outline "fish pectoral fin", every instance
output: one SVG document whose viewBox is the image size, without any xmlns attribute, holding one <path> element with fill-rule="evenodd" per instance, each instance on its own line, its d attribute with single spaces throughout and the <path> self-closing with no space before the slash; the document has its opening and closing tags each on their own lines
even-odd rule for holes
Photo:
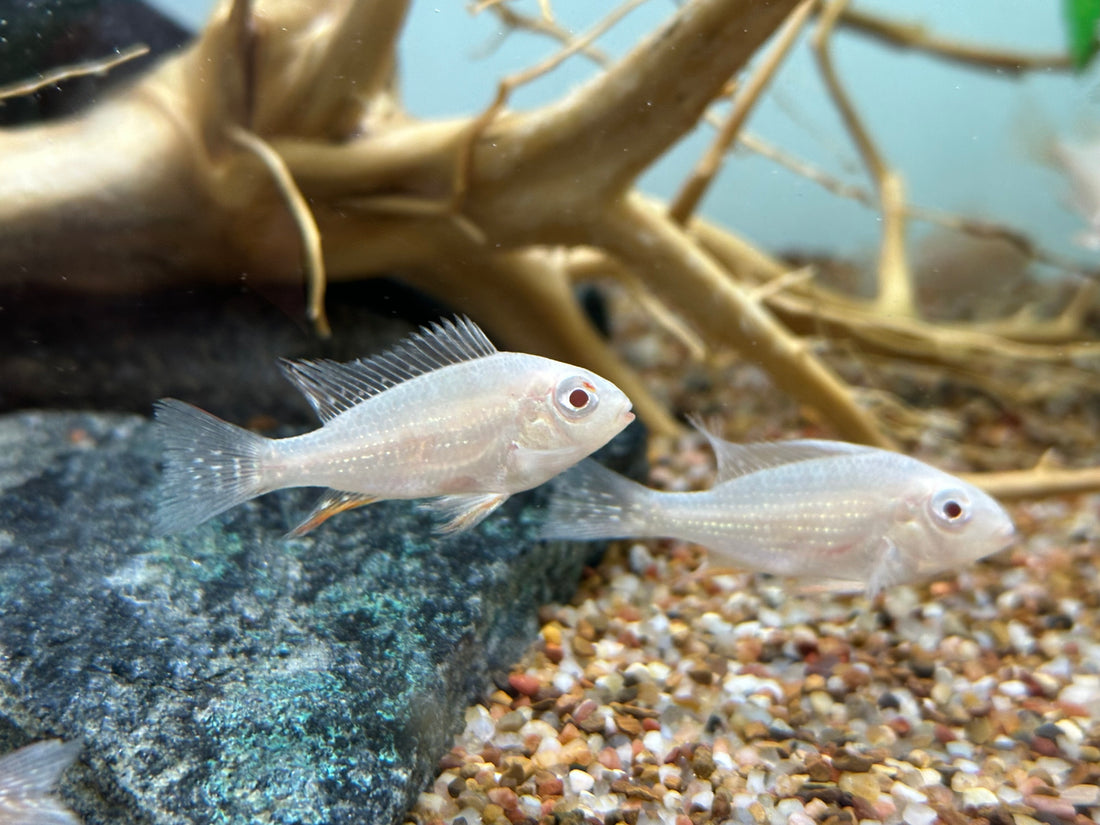
<svg viewBox="0 0 1100 825">
<path fill-rule="evenodd" d="M 309 532 L 333 516 L 345 511 L 369 504 L 377 500 L 376 496 L 333 490 L 328 490 L 321 497 L 307 518 L 285 535 L 289 538 L 299 537 Z"/>
<path fill-rule="evenodd" d="M 496 509 L 509 497 L 505 493 L 488 493 L 486 494 L 465 494 L 445 496 L 424 504 L 424 508 L 431 510 L 447 520 L 436 527 L 434 531 L 437 535 L 447 535 L 464 531 L 476 526 Z"/>
<path fill-rule="evenodd" d="M 555 449 L 540 450 L 523 447 L 512 444 L 510 462 L 513 471 L 521 477 L 540 483 L 553 477 L 577 462 L 578 458 L 576 448 L 571 446 Z"/>
<path fill-rule="evenodd" d="M 867 583 L 866 591 L 868 598 L 873 599 L 886 588 L 896 585 L 912 581 L 916 576 L 917 571 L 912 562 L 908 561 L 902 551 L 893 540 L 884 536 L 879 541 L 877 560 L 870 572 Z"/>
</svg>

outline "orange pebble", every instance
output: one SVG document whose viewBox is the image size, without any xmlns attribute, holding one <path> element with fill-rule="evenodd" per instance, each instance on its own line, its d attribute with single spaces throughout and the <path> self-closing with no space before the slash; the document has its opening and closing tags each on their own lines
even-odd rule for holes
<svg viewBox="0 0 1100 825">
<path fill-rule="evenodd" d="M 606 746 L 600 753 L 598 757 L 600 764 L 609 769 L 617 770 L 622 768 L 620 757 L 615 749 Z"/>
</svg>

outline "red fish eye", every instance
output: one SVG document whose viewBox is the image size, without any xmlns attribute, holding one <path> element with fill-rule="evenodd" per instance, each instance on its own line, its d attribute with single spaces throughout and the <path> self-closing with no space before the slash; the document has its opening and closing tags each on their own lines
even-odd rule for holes
<svg viewBox="0 0 1100 825">
<path fill-rule="evenodd" d="M 963 512 L 962 506 L 956 501 L 952 500 L 949 500 L 943 504 L 943 513 L 948 519 L 953 520 L 959 518 Z"/>
<path fill-rule="evenodd" d="M 598 407 L 599 397 L 596 386 L 584 376 L 573 376 L 563 380 L 557 384 L 553 391 L 553 403 L 557 411 L 571 420 L 578 421 L 587 417 Z"/>
</svg>

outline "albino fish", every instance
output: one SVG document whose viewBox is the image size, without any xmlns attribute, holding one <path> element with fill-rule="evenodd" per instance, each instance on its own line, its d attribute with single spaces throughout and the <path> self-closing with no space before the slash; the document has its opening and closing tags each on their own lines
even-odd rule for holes
<svg viewBox="0 0 1100 825">
<path fill-rule="evenodd" d="M 717 483 L 708 491 L 679 493 L 651 490 L 588 460 L 559 477 L 542 532 L 543 538 L 576 539 L 669 537 L 707 546 L 719 562 L 774 575 L 861 583 L 872 596 L 887 587 L 923 578 L 999 551 L 1011 543 L 1015 529 L 1008 515 L 992 498 L 974 486 L 912 458 L 884 450 L 839 442 L 811 440 L 740 445 L 724 441 L 693 422 L 707 437 L 718 459 Z"/>
<path fill-rule="evenodd" d="M 0 758 L 0 825 L 79 825 L 79 818 L 62 803 L 56 792 L 60 776 L 71 765 L 80 749 L 77 743 L 64 743 L 59 740 L 45 740 L 27 745 Z"/>
<path fill-rule="evenodd" d="M 460 318 L 427 326 L 383 354 L 346 363 L 323 360 L 281 363 L 285 376 L 307 396 L 324 426 L 297 437 L 268 440 L 180 401 L 167 398 L 156 403 L 156 418 L 162 428 L 166 465 L 156 527 L 163 533 L 187 529 L 260 494 L 289 487 L 314 486 L 329 488 L 310 515 L 290 535 L 302 535 L 336 513 L 382 499 L 438 498 L 432 506 L 449 519 L 440 532 L 454 532 L 475 526 L 514 493 L 540 485 L 605 444 L 633 419 L 630 400 L 615 385 L 584 369 L 529 354 L 499 352 L 474 322 Z"/>
</svg>

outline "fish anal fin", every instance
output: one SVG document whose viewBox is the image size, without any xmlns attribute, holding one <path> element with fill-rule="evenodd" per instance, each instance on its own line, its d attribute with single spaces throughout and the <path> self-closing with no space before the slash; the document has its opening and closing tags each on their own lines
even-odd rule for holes
<svg viewBox="0 0 1100 825">
<path fill-rule="evenodd" d="M 374 356 L 344 363 L 328 360 L 281 361 L 280 365 L 285 375 L 305 396 L 324 423 L 364 401 L 398 384 L 447 366 L 493 355 L 498 351 L 485 334 L 474 322 L 463 316 L 451 320 L 446 319 L 422 328 L 390 349 Z"/>
<path fill-rule="evenodd" d="M 447 520 L 437 526 L 434 531 L 438 535 L 448 535 L 469 530 L 478 524 L 493 512 L 509 497 L 505 493 L 486 493 L 484 494 L 465 494 L 445 496 L 423 505 Z"/>
<path fill-rule="evenodd" d="M 345 511 L 369 504 L 378 500 L 376 496 L 332 490 L 328 490 L 319 500 L 307 518 L 285 535 L 289 538 L 294 538 L 302 536 L 309 532 L 333 516 Z"/>
</svg>

